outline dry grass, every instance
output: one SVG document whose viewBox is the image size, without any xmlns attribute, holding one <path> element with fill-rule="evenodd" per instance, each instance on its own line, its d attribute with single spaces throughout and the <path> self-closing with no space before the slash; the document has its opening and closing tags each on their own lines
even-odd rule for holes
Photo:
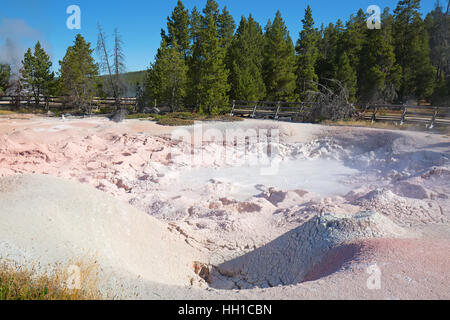
<svg viewBox="0 0 450 320">
<path fill-rule="evenodd" d="M 226 115 L 220 115 L 216 116 L 211 116 L 206 118 L 205 120 L 208 121 L 215 121 L 232 122 L 236 122 L 243 121 L 245 120 L 241 117 Z"/>
<path fill-rule="evenodd" d="M 97 288 L 97 265 L 93 263 L 78 262 L 70 263 L 65 267 L 58 265 L 46 269 L 46 272 L 38 271 L 42 268 L 33 268 L 29 269 L 22 266 L 18 266 L 7 261 L 0 260 L 0 300 L 97 300 L 102 299 L 102 296 Z M 73 285 L 77 282 L 71 282 L 71 279 L 76 279 L 79 273 L 79 287 Z"/>
<path fill-rule="evenodd" d="M 3 115 L 11 115 L 16 113 L 11 111 L 5 110 L 0 110 L 0 116 Z"/>
<path fill-rule="evenodd" d="M 371 121 L 357 120 L 328 121 L 328 120 L 321 123 L 325 125 L 336 126 L 364 127 L 391 130 L 408 130 L 423 131 L 427 130 L 425 124 L 418 124 L 406 123 L 400 126 L 398 123 L 385 121 L 380 121 L 372 123 Z M 442 134 L 450 134 L 450 127 L 446 126 L 438 126 L 433 129 Z"/>
<path fill-rule="evenodd" d="M 376 122 L 372 123 L 371 121 L 359 120 L 349 120 L 331 121 L 327 120 L 322 122 L 322 124 L 336 126 L 342 126 L 363 127 L 367 127 L 385 129 L 394 129 L 405 130 L 410 128 L 414 125 L 409 124 L 405 124 L 401 126 L 393 122 Z"/>
<path fill-rule="evenodd" d="M 44 114 L 47 112 L 44 110 L 38 110 L 30 108 L 21 108 L 13 111 L 9 110 L 0 110 L 0 116 L 4 115 L 7 116 L 29 115 L 35 114 L 39 115 Z"/>
<path fill-rule="evenodd" d="M 152 118 L 157 121 L 157 124 L 168 126 L 186 126 L 193 125 L 195 121 L 217 121 L 226 122 L 243 121 L 243 119 L 239 117 L 236 117 L 228 115 L 219 115 L 211 116 L 193 113 L 187 112 L 174 112 L 176 113 L 171 113 L 164 115 L 152 115 Z"/>
<path fill-rule="evenodd" d="M 189 126 L 194 125 L 194 121 L 193 120 L 189 120 L 176 118 L 171 118 L 167 117 L 169 118 L 163 118 L 158 120 L 157 123 L 158 125 L 167 126 Z"/>
</svg>

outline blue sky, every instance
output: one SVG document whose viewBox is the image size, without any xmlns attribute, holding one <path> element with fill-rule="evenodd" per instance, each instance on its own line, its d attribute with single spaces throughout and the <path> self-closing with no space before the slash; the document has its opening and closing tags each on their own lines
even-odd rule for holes
<svg viewBox="0 0 450 320">
<path fill-rule="evenodd" d="M 160 42 L 160 29 L 166 26 L 166 19 L 176 4 L 177 0 L 129 0 L 125 1 L 101 0 L 9 0 L 3 2 L 0 11 L 0 60 L 5 60 L 5 55 L 12 54 L 20 56 L 26 48 L 33 46 L 36 40 L 40 40 L 53 59 L 55 71 L 59 68 L 58 61 L 63 57 L 68 46 L 72 44 L 76 34 L 81 33 L 95 48 L 97 37 L 97 22 L 101 23 L 105 32 L 111 34 L 117 26 L 123 38 L 128 71 L 136 71 L 146 69 L 153 59 Z M 274 17 L 276 10 L 280 10 L 294 41 L 297 39 L 306 6 L 310 3 L 316 24 L 334 22 L 338 19 L 346 21 L 351 13 L 356 13 L 359 8 L 366 10 L 369 5 L 376 4 L 382 8 L 389 7 L 393 10 L 396 6 L 398 0 L 347 0 L 343 1 L 329 0 L 280 0 L 276 1 L 262 0 L 218 0 L 221 9 L 225 5 L 238 23 L 242 15 L 247 16 L 250 12 L 264 27 L 268 20 Z M 69 30 L 66 26 L 66 21 L 69 16 L 66 12 L 68 5 L 78 5 L 81 9 L 81 30 Z M 186 0 L 182 2 L 191 10 L 195 5 L 201 9 L 205 6 L 206 0 Z M 435 0 L 422 0 L 422 12 L 426 13 L 432 10 Z M 5 38 L 10 38 L 8 45 Z"/>
</svg>

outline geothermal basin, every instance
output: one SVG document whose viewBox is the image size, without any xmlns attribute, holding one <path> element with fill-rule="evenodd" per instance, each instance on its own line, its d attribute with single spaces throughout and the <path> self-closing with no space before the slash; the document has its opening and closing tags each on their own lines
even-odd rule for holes
<svg viewBox="0 0 450 320">
<path fill-rule="evenodd" d="M 52 119 L 37 117 L 18 119 L 2 117 L 0 123 L 0 256 L 12 260 L 22 265 L 64 263 L 74 258 L 95 257 L 100 269 L 99 284 L 102 291 L 118 298 L 161 299 L 401 299 L 450 298 L 450 136 L 435 132 L 420 132 L 327 126 L 254 120 L 233 123 L 207 122 L 184 128 L 162 127 L 150 121 L 128 120 L 117 124 L 101 118 L 73 119 Z M 272 132 L 269 139 L 242 138 L 243 144 L 216 138 L 226 136 L 226 130 Z M 381 274 L 378 286 L 370 286 L 368 280 L 373 274 Z M 224 161 L 230 149 L 237 164 Z M 216 131 L 215 138 L 207 134 L 209 128 Z M 196 135 L 198 125 L 203 129 L 201 136 Z M 200 153 L 201 162 L 191 156 Z M 179 139 L 181 131 L 188 139 Z"/>
</svg>

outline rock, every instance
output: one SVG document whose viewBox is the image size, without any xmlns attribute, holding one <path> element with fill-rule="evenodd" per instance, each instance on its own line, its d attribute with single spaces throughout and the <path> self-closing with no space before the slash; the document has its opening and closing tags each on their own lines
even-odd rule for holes
<svg viewBox="0 0 450 320">
<path fill-rule="evenodd" d="M 206 264 L 196 261 L 193 264 L 194 272 L 200 277 L 208 283 L 210 282 L 210 271 L 209 267 Z"/>
<path fill-rule="evenodd" d="M 118 179 L 116 183 L 117 188 L 122 189 L 123 189 L 128 192 L 132 189 L 132 188 L 128 186 L 124 183 L 122 179 Z"/>
<path fill-rule="evenodd" d="M 222 207 L 222 203 L 220 202 L 210 202 L 209 205 L 209 209 L 215 210 L 223 208 Z"/>
<path fill-rule="evenodd" d="M 267 200 L 275 206 L 277 206 L 277 204 L 282 202 L 285 200 L 287 193 L 287 192 L 275 190 L 274 188 L 269 188 L 269 190 L 265 192 L 264 192 L 257 197 L 261 197 L 264 198 Z"/>
<path fill-rule="evenodd" d="M 262 207 L 254 203 L 248 202 L 241 202 L 237 205 L 237 209 L 239 213 L 254 212 L 260 212 L 262 209 Z"/>
<path fill-rule="evenodd" d="M 227 205 L 235 204 L 236 202 L 235 200 L 231 200 L 227 198 L 220 198 L 219 200 L 222 204 L 226 206 Z"/>
<path fill-rule="evenodd" d="M 150 107 L 146 107 L 143 109 L 143 113 L 156 114 L 160 114 L 161 112 L 162 111 L 158 108 L 156 107 L 148 108 Z"/>
</svg>

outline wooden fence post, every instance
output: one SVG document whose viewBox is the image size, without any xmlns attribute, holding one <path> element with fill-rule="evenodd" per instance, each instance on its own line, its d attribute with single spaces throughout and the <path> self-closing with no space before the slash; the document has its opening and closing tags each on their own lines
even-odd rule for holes
<svg viewBox="0 0 450 320">
<path fill-rule="evenodd" d="M 256 102 L 253 110 L 253 114 L 250 116 L 253 118 L 255 118 L 256 114 L 257 107 L 258 103 Z"/>
<path fill-rule="evenodd" d="M 232 100 L 232 108 L 230 114 L 231 117 L 234 116 L 235 102 L 235 100 Z"/>
<path fill-rule="evenodd" d="M 376 106 L 374 106 L 374 110 L 371 121 L 372 121 L 372 124 L 376 122 L 376 116 L 378 109 L 378 107 Z"/>
<path fill-rule="evenodd" d="M 297 122 L 299 118 L 300 120 L 300 115 L 303 122 L 305 118 L 305 116 L 304 118 L 303 112 L 305 109 L 305 105 L 304 103 L 300 103 L 300 108 L 298 112 L 297 118 Z"/>
<path fill-rule="evenodd" d="M 400 124 L 402 126 L 404 124 L 407 111 L 407 107 L 405 106 L 403 106 L 402 111 L 401 119 Z"/>
<path fill-rule="evenodd" d="M 438 108 L 434 108 L 434 113 L 430 124 L 428 128 L 429 129 L 433 129 L 434 127 L 435 122 L 438 112 Z"/>
<path fill-rule="evenodd" d="M 281 106 L 281 102 L 279 100 L 276 105 L 277 107 L 276 113 L 274 119 L 277 120 L 279 119 L 279 114 Z"/>
</svg>

